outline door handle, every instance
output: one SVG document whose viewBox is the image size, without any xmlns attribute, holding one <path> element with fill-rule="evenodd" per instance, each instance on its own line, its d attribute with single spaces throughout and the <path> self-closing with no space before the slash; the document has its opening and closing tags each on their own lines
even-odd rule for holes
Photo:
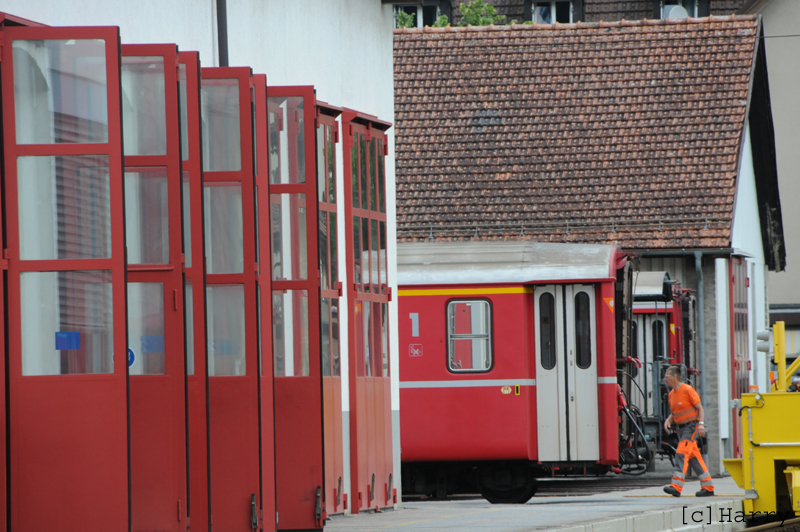
<svg viewBox="0 0 800 532">
<path fill-rule="evenodd" d="M 258 512 L 257 507 L 256 498 L 255 494 L 251 494 L 251 529 L 255 530 L 258 529 Z"/>
<path fill-rule="evenodd" d="M 570 397 L 570 401 L 574 401 L 574 396 L 571 395 Z"/>
</svg>

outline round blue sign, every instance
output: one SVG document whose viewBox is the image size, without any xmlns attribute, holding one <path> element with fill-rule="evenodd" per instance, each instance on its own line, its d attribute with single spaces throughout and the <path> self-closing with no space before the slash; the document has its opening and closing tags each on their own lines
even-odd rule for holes
<svg viewBox="0 0 800 532">
<path fill-rule="evenodd" d="M 135 355 L 134 351 L 130 348 L 128 348 L 128 367 L 130 367 L 134 364 L 135 360 Z"/>
</svg>

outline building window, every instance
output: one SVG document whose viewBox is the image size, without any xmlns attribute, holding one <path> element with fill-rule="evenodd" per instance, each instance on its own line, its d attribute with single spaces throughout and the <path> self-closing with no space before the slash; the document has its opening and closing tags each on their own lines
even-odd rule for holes
<svg viewBox="0 0 800 532">
<path fill-rule="evenodd" d="M 402 12 L 414 16 L 414 26 L 420 28 L 427 26 L 432 27 L 441 14 L 445 14 L 437 3 L 427 4 L 419 6 L 398 5 L 394 6 L 395 27 L 397 27 L 397 17 L 398 13 Z"/>
<path fill-rule="evenodd" d="M 573 2 L 570 0 L 550 0 L 548 1 L 535 1 L 531 2 L 531 20 L 535 23 L 542 24 L 565 23 L 569 23 L 573 22 Z"/>
<path fill-rule="evenodd" d="M 447 307 L 448 329 L 448 367 L 451 372 L 485 372 L 490 370 L 492 362 L 491 327 L 491 308 L 489 302 L 484 300 L 460 300 L 449 302 Z"/>
<path fill-rule="evenodd" d="M 689 17 L 698 17 L 698 4 L 697 0 L 661 0 L 661 19 L 671 18 L 678 19 L 683 18 L 683 14 L 680 10 L 674 11 L 675 7 L 683 7 Z"/>
</svg>

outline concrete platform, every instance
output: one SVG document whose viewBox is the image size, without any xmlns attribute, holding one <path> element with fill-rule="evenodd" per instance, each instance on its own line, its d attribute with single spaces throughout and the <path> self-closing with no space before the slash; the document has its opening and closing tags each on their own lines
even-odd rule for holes
<svg viewBox="0 0 800 532">
<path fill-rule="evenodd" d="M 730 477 L 714 478 L 716 496 L 712 498 L 695 498 L 694 493 L 700 489 L 698 481 L 688 481 L 684 490 L 685 496 L 677 498 L 665 494 L 660 487 L 611 492 L 585 496 L 555 497 L 535 497 L 523 505 L 493 505 L 483 500 L 415 502 L 406 502 L 401 509 L 375 514 L 361 514 L 357 516 L 336 516 L 327 522 L 325 530 L 359 532 L 389 530 L 399 532 L 454 531 L 465 532 L 518 532 L 540 530 L 559 530 L 565 532 L 659 532 L 669 530 L 685 532 L 704 531 L 732 532 L 744 529 L 744 523 L 726 522 L 720 523 L 721 508 L 723 518 L 729 514 L 732 520 L 742 509 L 743 492 Z"/>
</svg>

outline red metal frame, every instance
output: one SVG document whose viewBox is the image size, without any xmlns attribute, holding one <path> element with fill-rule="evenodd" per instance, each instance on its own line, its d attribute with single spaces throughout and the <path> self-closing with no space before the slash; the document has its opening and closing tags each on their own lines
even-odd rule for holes
<svg viewBox="0 0 800 532">
<path fill-rule="evenodd" d="M 388 311 L 390 296 L 385 264 L 387 254 L 385 241 L 382 252 L 376 229 L 386 224 L 385 192 L 385 167 L 383 161 L 387 148 L 385 132 L 391 125 L 372 116 L 344 108 L 342 115 L 346 246 L 349 348 L 350 446 L 352 514 L 370 508 L 388 507 L 393 505 L 391 494 L 394 487 L 392 448 L 391 389 L 388 371 L 388 329 L 386 347 L 386 371 L 379 367 L 382 357 L 373 355 L 367 365 L 363 311 L 370 304 L 369 345 L 380 346 L 383 340 L 378 335 L 382 332 L 381 314 Z M 356 264 L 354 247 L 357 230 L 362 250 L 369 251 L 369 265 Z M 355 228 L 354 217 L 361 220 L 362 229 Z M 379 283 L 372 279 L 373 272 L 377 272 Z M 368 240 L 366 250 L 363 241 L 365 236 Z M 355 279 L 357 269 L 362 279 Z M 354 147 L 357 160 L 352 157 Z M 377 266 L 371 264 L 377 258 Z M 384 173 L 381 183 L 381 168 Z"/>
<path fill-rule="evenodd" d="M 255 92 L 256 140 L 257 165 L 256 170 L 256 185 L 257 203 L 260 207 L 258 213 L 258 232 L 259 240 L 257 244 L 259 251 L 258 275 L 259 299 L 261 371 L 260 376 L 261 466 L 261 529 L 267 532 L 277 531 L 276 514 L 275 434 L 274 370 L 272 354 L 272 285 L 270 271 L 271 258 L 269 176 L 268 108 L 266 75 L 256 73 L 253 77 Z"/>
<path fill-rule="evenodd" d="M 238 84 L 241 155 L 241 169 L 237 171 L 204 171 L 204 183 L 205 187 L 223 184 L 238 183 L 241 187 L 243 235 L 243 273 L 206 274 L 207 286 L 242 285 L 244 290 L 246 376 L 209 376 L 210 477 L 213 524 L 223 530 L 251 530 L 253 518 L 251 500 L 257 504 L 261 491 L 259 472 L 260 467 L 259 434 L 258 323 L 257 317 L 255 192 L 254 187 L 252 93 L 252 71 L 245 67 L 219 67 L 201 69 L 202 80 L 236 79 Z M 207 130 L 204 134 L 213 139 L 221 133 Z"/>
<path fill-rule="evenodd" d="M 133 530 L 173 530 L 177 532 L 186 528 L 188 495 L 186 449 L 187 438 L 186 369 L 185 363 L 182 225 L 182 183 L 177 46 L 168 44 L 122 45 L 122 57 L 161 57 L 164 63 L 166 130 L 166 155 L 125 156 L 126 171 L 139 171 L 153 168 L 166 169 L 168 198 L 169 263 L 162 265 L 140 264 L 128 266 L 128 283 L 157 283 L 163 286 L 165 374 L 161 375 L 130 375 L 131 514 Z"/>
<path fill-rule="evenodd" d="M 205 292 L 205 270 L 202 145 L 200 106 L 200 61 L 198 52 L 179 52 L 179 61 L 186 71 L 186 121 L 187 131 L 182 131 L 182 136 L 186 136 L 187 153 L 182 165 L 184 176 L 188 177 L 189 194 L 183 196 L 184 208 L 188 203 L 190 210 L 189 237 L 191 245 L 191 255 L 185 254 L 184 281 L 192 284 L 192 318 L 193 352 L 187 352 L 187 358 L 192 356 L 194 371 L 187 378 L 187 403 L 188 421 L 190 498 L 188 510 L 192 526 L 199 530 L 210 530 L 209 443 L 208 416 L 208 388 Z"/>
<path fill-rule="evenodd" d="M 317 101 L 317 170 L 318 196 L 320 215 L 326 221 L 320 225 L 326 228 L 325 249 L 320 240 L 320 258 L 326 255 L 326 272 L 320 260 L 320 269 L 327 284 L 321 283 L 321 297 L 330 301 L 327 311 L 328 330 L 321 328 L 321 335 L 328 334 L 329 353 L 322 352 L 323 357 L 328 357 L 327 363 L 323 359 L 323 422 L 325 465 L 325 512 L 330 515 L 343 512 L 342 495 L 344 488 L 343 438 L 341 362 L 334 359 L 333 348 L 335 341 L 340 358 L 343 349 L 339 340 L 341 306 L 339 300 L 342 293 L 341 273 L 338 268 L 339 253 L 337 204 L 336 145 L 339 141 L 339 129 L 337 119 L 342 109 Z M 321 304 L 321 313 L 325 310 Z M 320 193 L 320 186 L 325 192 Z"/>
<path fill-rule="evenodd" d="M 309 376 L 275 377 L 275 416 L 277 507 L 280 516 L 278 530 L 322 529 L 324 525 L 324 511 L 322 507 L 322 496 L 324 481 L 321 365 L 320 354 L 320 287 L 317 230 L 318 223 L 316 161 L 315 139 L 316 133 L 316 101 L 313 87 L 268 87 L 271 108 L 275 99 L 298 97 L 303 99 L 303 130 L 295 130 L 295 135 L 289 135 L 289 175 L 298 175 L 296 135 L 302 133 L 305 150 L 305 183 L 270 184 L 270 194 L 305 194 L 307 245 L 307 280 L 272 279 L 273 294 L 280 294 L 289 290 L 306 290 L 308 295 L 308 316 Z M 291 121 L 284 127 L 296 128 L 300 122 Z M 292 253 L 298 253 L 296 241 L 292 246 Z M 271 161 L 271 165 L 284 164 L 281 160 Z M 299 316 L 294 316 L 293 323 L 299 324 Z M 293 227 L 292 234 L 297 234 L 297 228 Z"/>
<path fill-rule="evenodd" d="M 9 328 L 10 332 L 8 359 L 10 449 L 10 525 L 14 530 L 129 530 L 128 395 L 126 356 L 126 308 L 122 138 L 120 92 L 119 31 L 117 27 L 69 28 L 8 28 L 3 29 L 2 74 L 6 213 L 7 217 Z M 105 42 L 108 118 L 108 143 L 16 145 L 12 43 L 13 39 L 99 39 Z M 113 311 L 113 373 L 22 377 L 21 315 L 19 311 L 21 303 L 20 276 L 24 271 L 107 270 L 111 272 Z M 17 181 L 17 156 L 100 155 L 109 157 L 111 257 L 102 259 L 20 261 L 19 215 Z"/>
</svg>

